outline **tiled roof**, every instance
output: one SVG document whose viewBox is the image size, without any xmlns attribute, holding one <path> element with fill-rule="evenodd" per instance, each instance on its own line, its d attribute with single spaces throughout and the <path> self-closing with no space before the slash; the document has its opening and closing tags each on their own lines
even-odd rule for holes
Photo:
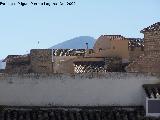
<svg viewBox="0 0 160 120">
<path fill-rule="evenodd" d="M 141 107 L 118 107 L 83 107 L 85 108 L 75 107 L 72 108 L 68 107 L 62 107 L 52 108 L 54 107 L 46 108 L 30 108 L 26 109 L 24 108 L 20 109 L 16 108 L 12 108 L 6 109 L 8 108 L 2 107 L 0 113 L 0 120 L 41 120 L 143 120 L 141 119 L 145 120 L 145 112 L 143 108 Z M 152 120 L 151 118 L 150 120 Z"/>
<path fill-rule="evenodd" d="M 111 38 L 109 39 L 114 39 L 119 38 L 124 39 L 126 38 L 121 35 L 101 35 L 104 37 Z"/>
<path fill-rule="evenodd" d="M 127 38 L 129 41 L 129 47 L 144 47 L 144 40 L 141 38 Z"/>
<path fill-rule="evenodd" d="M 54 56 L 84 56 L 86 50 L 84 49 L 53 49 L 52 52 Z"/>
<path fill-rule="evenodd" d="M 160 84 L 147 84 L 143 85 L 143 87 L 145 91 L 147 97 L 150 98 L 160 98 Z"/>
<path fill-rule="evenodd" d="M 17 62 L 20 60 L 29 60 L 29 54 L 25 55 L 9 55 L 2 61 L 5 62 L 11 62 L 16 61 L 14 62 L 18 61 Z"/>
<path fill-rule="evenodd" d="M 11 59 L 20 55 L 9 55 L 2 61 L 5 62 L 9 59 Z"/>
<path fill-rule="evenodd" d="M 143 30 L 140 31 L 141 33 L 146 32 L 156 31 L 160 31 L 160 22 L 158 22 L 148 27 L 143 29 Z"/>
</svg>

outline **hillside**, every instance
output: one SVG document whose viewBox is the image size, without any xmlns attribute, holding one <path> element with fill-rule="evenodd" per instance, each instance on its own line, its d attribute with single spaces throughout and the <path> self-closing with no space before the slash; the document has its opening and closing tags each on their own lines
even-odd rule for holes
<svg viewBox="0 0 160 120">
<path fill-rule="evenodd" d="M 63 42 L 58 44 L 51 47 L 53 49 L 85 49 L 86 47 L 86 43 L 88 43 L 88 48 L 93 48 L 94 42 L 95 44 L 95 39 L 93 37 L 87 36 L 79 36 L 81 37 L 77 37 Z"/>
</svg>

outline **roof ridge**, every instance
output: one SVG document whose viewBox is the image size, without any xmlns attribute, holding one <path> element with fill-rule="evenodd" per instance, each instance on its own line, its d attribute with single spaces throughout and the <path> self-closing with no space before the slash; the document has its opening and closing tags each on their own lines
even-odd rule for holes
<svg viewBox="0 0 160 120">
<path fill-rule="evenodd" d="M 160 22 L 156 22 L 158 23 L 155 23 L 147 27 L 140 31 L 141 33 L 146 32 L 156 31 L 160 31 Z"/>
<path fill-rule="evenodd" d="M 104 37 L 108 37 L 112 39 L 119 38 L 125 39 L 125 37 L 121 35 L 101 35 Z"/>
</svg>

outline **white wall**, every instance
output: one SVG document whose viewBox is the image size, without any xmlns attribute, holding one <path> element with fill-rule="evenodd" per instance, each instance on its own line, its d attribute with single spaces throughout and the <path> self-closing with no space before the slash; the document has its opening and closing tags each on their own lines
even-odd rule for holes
<svg viewBox="0 0 160 120">
<path fill-rule="evenodd" d="M 15 76 L 9 77 L 1 77 L 0 84 L 0 104 L 3 105 L 50 105 L 48 104 L 57 105 L 143 105 L 143 92 L 142 85 L 149 83 L 155 83 L 159 82 L 159 79 L 155 77 L 147 75 L 128 73 L 108 73 L 105 75 L 101 75 L 96 76 L 96 75 L 92 78 L 88 75 L 78 75 L 70 77 L 69 75 L 42 76 L 37 79 L 34 75 L 19 77 Z"/>
</svg>

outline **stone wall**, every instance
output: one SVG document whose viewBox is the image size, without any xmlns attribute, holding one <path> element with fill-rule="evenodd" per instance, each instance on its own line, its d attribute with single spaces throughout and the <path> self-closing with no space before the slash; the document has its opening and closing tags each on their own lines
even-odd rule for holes
<svg viewBox="0 0 160 120">
<path fill-rule="evenodd" d="M 52 50 L 50 49 L 33 49 L 30 51 L 31 61 L 31 66 L 32 72 L 41 73 L 51 73 L 53 71 L 52 64 Z"/>
<path fill-rule="evenodd" d="M 54 59 L 53 68 L 53 72 L 56 73 L 74 73 L 74 68 L 73 64 L 74 60 L 77 60 L 78 59 L 77 56 L 54 56 L 53 59 Z"/>
<path fill-rule="evenodd" d="M 128 72 L 145 72 L 160 73 L 160 31 L 151 31 L 149 32 L 144 32 L 144 54 L 141 54 L 141 56 L 128 66 L 126 69 Z"/>
<path fill-rule="evenodd" d="M 141 47 L 135 47 L 134 50 L 129 49 L 129 60 L 130 62 L 134 61 L 139 58 L 140 55 L 144 54 L 144 50 L 141 49 Z"/>
<path fill-rule="evenodd" d="M 147 54 L 148 51 L 158 51 L 156 50 L 160 51 L 160 31 L 153 31 L 151 32 L 145 32 L 144 35 L 144 42 L 146 54 Z"/>
<path fill-rule="evenodd" d="M 21 74 L 28 73 L 30 70 L 30 66 L 31 68 L 30 63 L 30 56 L 28 55 L 26 56 L 19 56 L 8 59 L 7 63 L 6 61 L 5 73 L 11 74 L 15 74 L 16 73 Z"/>
<path fill-rule="evenodd" d="M 12 74 L 16 74 L 16 73 L 20 74 L 29 73 L 30 69 L 30 64 L 20 64 L 19 62 L 19 65 L 9 64 L 10 63 L 6 64 L 6 67 L 4 71 L 6 72 L 4 73 Z"/>
</svg>

